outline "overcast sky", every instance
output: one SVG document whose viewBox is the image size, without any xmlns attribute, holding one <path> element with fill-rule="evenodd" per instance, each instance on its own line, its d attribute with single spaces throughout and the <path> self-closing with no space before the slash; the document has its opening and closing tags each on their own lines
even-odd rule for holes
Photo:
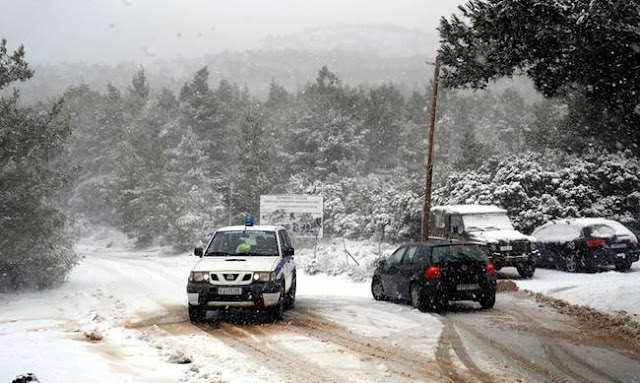
<svg viewBox="0 0 640 383">
<path fill-rule="evenodd" d="M 33 63 L 54 62 L 116 63 L 124 60 L 147 61 L 157 58 L 195 57 L 227 50 L 243 50 L 257 47 L 259 41 L 269 35 L 280 35 L 297 32 L 310 27 L 320 27 L 344 24 L 374 24 L 393 25 L 433 32 L 441 15 L 450 15 L 463 0 L 199 0 L 0 0 L 0 38 L 6 38 L 11 49 L 23 43 L 27 50 L 29 61 Z"/>
</svg>

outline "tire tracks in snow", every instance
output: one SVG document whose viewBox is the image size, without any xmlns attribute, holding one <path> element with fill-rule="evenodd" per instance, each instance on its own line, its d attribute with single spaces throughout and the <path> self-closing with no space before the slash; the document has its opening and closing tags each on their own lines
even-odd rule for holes
<svg viewBox="0 0 640 383">
<path fill-rule="evenodd" d="M 428 355 L 406 348 L 402 348 L 389 341 L 382 340 L 378 338 L 368 337 L 355 333 L 341 325 L 322 316 L 305 311 L 290 311 L 288 318 L 289 322 L 277 324 L 282 331 L 297 331 L 304 335 L 311 336 L 319 340 L 335 344 L 363 357 L 376 359 L 385 365 L 388 371 L 405 378 L 412 378 L 443 379 L 443 375 L 437 373 L 437 366 Z"/>
<path fill-rule="evenodd" d="M 346 380 L 327 371 L 303 356 L 289 350 L 283 351 L 273 345 L 278 343 L 269 339 L 267 329 L 275 325 L 272 324 L 247 324 L 241 326 L 225 322 L 216 322 L 197 324 L 191 323 L 188 319 L 185 306 L 166 306 L 168 312 L 133 322 L 124 322 L 125 328 L 140 329 L 156 326 L 172 336 L 206 335 L 210 336 L 256 361 L 257 365 L 263 366 L 287 382 L 331 382 L 338 383 Z M 196 352 L 200 355 L 207 355 L 216 359 L 220 356 L 204 348 L 197 348 Z M 195 347 L 181 339 L 179 343 L 188 351 Z"/>
<path fill-rule="evenodd" d="M 613 383 L 623 383 L 622 381 L 614 377 L 582 358 L 571 352 L 565 347 L 557 343 L 558 337 L 552 337 L 536 335 L 534 331 L 534 334 L 540 343 L 545 353 L 548 357 L 549 362 L 553 364 L 559 371 L 563 371 L 565 374 L 579 382 L 592 383 L 610 382 Z M 541 329 L 546 329 L 544 324 L 532 316 L 515 310 L 508 310 L 518 321 L 533 324 L 534 328 Z M 598 379 L 592 379 L 583 373 L 576 371 L 563 361 L 562 355 L 563 355 L 586 370 L 591 375 L 596 375 Z M 554 331 L 553 334 L 558 335 L 559 331 Z"/>
<path fill-rule="evenodd" d="M 575 382 L 594 383 L 606 382 L 613 383 L 621 383 L 625 381 L 617 378 L 588 360 L 571 351 L 567 346 L 574 343 L 578 348 L 587 346 L 619 353 L 628 351 L 624 348 L 614 347 L 616 340 L 610 340 L 603 344 L 589 335 L 582 333 L 570 324 L 566 330 L 552 318 L 546 318 L 552 322 L 546 322 L 538 319 L 523 306 L 506 309 L 495 308 L 486 312 L 479 312 L 471 318 L 464 315 L 450 315 L 444 318 L 445 327 L 443 336 L 453 328 L 458 327 L 478 340 L 471 344 L 484 345 L 493 350 L 532 377 L 537 376 L 537 380 L 552 383 L 571 383 Z M 516 347 L 510 346 L 514 342 L 529 342 L 534 349 L 530 348 L 524 353 Z M 537 354 L 535 350 L 539 349 L 540 360 L 536 361 L 532 356 Z M 491 325 L 505 330 L 491 330 Z M 561 327 L 551 329 L 549 324 Z M 513 331 L 513 337 L 504 331 Z M 493 331 L 501 335 L 492 337 Z M 463 357 L 459 358 L 469 367 L 464 361 Z"/>
<path fill-rule="evenodd" d="M 341 382 L 345 380 L 329 372 L 305 358 L 293 352 L 280 350 L 269 343 L 267 335 L 255 326 L 240 327 L 232 324 L 220 323 L 220 327 L 214 327 L 207 325 L 199 325 L 198 328 L 232 347 L 259 359 L 263 363 L 280 376 L 292 382 Z"/>
<path fill-rule="evenodd" d="M 506 311 L 514 321 L 511 326 L 515 329 L 528 332 L 537 336 L 556 340 L 563 340 L 570 343 L 582 346 L 589 346 L 607 350 L 622 354 L 630 359 L 640 362 L 640 347 L 617 336 L 612 336 L 601 331 L 596 331 L 591 327 L 582 328 L 581 326 L 576 326 L 572 331 L 552 329 L 546 324 L 530 315 L 525 314 L 524 312 L 511 309 Z"/>
<path fill-rule="evenodd" d="M 226 323 L 202 324 L 191 324 L 185 316 L 185 321 L 156 324 L 161 330 L 175 337 L 187 337 L 176 341 L 188 352 L 194 352 L 202 358 L 207 357 L 220 360 L 221 355 L 205 347 L 196 346 L 189 340 L 192 335 L 210 336 L 247 357 L 257 366 L 261 366 L 267 369 L 276 376 L 288 382 L 304 382 L 317 383 L 321 382 L 338 383 L 345 380 L 329 373 L 320 367 L 292 352 L 279 350 L 275 347 L 255 329 L 255 325 L 249 325 L 242 327 Z M 149 327 L 150 320 L 146 320 L 145 326 Z"/>
<path fill-rule="evenodd" d="M 468 353 L 457 330 L 451 321 L 445 320 L 443 322 L 444 326 L 438 341 L 436 352 L 436 359 L 438 366 L 444 375 L 449 378 L 452 382 L 468 382 L 467 378 L 462 377 L 457 369 L 451 356 L 451 351 L 453 351 L 468 370 L 472 377 L 472 381 L 480 380 L 483 383 L 494 383 L 493 378 L 487 373 L 483 371 L 477 366 Z"/>
<path fill-rule="evenodd" d="M 485 345 L 488 346 L 502 354 L 505 358 L 510 360 L 523 370 L 527 372 L 532 373 L 543 378 L 543 381 L 549 383 L 573 383 L 565 379 L 564 375 L 552 370 L 548 369 L 533 361 L 527 356 L 522 355 L 512 348 L 506 346 L 472 326 L 455 321 L 456 325 L 472 335 L 479 340 Z"/>
</svg>

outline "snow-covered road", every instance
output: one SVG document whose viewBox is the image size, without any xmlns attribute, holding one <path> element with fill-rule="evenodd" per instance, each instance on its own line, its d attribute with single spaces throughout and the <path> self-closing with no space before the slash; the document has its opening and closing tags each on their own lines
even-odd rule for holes
<svg viewBox="0 0 640 383">
<path fill-rule="evenodd" d="M 373 301 L 367 283 L 355 283 L 340 277 L 299 275 L 298 300 L 295 309 L 287 312 L 282 323 L 269 323 L 248 315 L 229 317 L 196 326 L 187 321 L 185 289 L 187 273 L 196 259 L 185 255 L 170 255 L 159 250 L 131 252 L 123 249 L 84 245 L 77 249 L 86 258 L 73 272 L 69 283 L 55 290 L 0 296 L 0 381 L 9 381 L 20 373 L 33 372 L 45 382 L 272 382 L 407 382 L 420 381 L 449 382 L 640 382 L 640 349 L 637 344 L 589 323 L 562 314 L 522 293 L 500 293 L 494 310 L 484 311 L 474 304 L 457 304 L 445 315 L 422 313 L 406 305 Z M 609 273 L 575 275 L 540 269 L 533 280 L 517 282 L 531 289 L 546 289 L 554 295 L 575 290 L 578 297 L 588 296 L 588 278 L 596 279 L 599 286 L 590 290 L 615 289 L 614 277 L 623 285 L 639 279 L 636 267 L 628 274 Z M 626 310 L 633 313 L 637 302 L 627 298 Z"/>
</svg>

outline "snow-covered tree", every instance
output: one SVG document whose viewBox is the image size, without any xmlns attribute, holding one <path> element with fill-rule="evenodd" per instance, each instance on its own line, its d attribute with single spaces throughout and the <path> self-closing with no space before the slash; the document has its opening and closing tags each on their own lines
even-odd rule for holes
<svg viewBox="0 0 640 383">
<path fill-rule="evenodd" d="M 62 111 L 62 102 L 56 102 L 48 110 L 23 108 L 18 106 L 19 95 L 16 91 L 11 97 L 0 99 L 0 233 L 0 289 L 39 288 L 48 287 L 64 281 L 70 271 L 77 262 L 77 258 L 73 251 L 73 239 L 70 228 L 70 221 L 57 202 L 57 198 L 66 190 L 73 178 L 70 170 L 61 159 L 71 133 L 70 126 Z M 22 47 L 11 56 L 7 54 L 6 43 L 3 39 L 0 45 L 0 89 L 15 81 L 28 79 L 32 74 L 24 58 Z"/>
<path fill-rule="evenodd" d="M 597 137 L 603 145 L 615 148 L 617 143 L 640 146 L 640 116 L 638 109 L 640 98 L 640 55 L 637 27 L 640 23 L 639 1 L 614 1 L 570 0 L 552 1 L 530 0 L 471 0 L 459 8 L 463 18 L 454 15 L 448 20 L 442 17 L 439 29 L 442 41 L 440 59 L 443 64 L 444 83 L 449 86 L 483 88 L 489 81 L 523 72 L 532 79 L 537 89 L 547 96 L 583 97 L 587 102 L 582 105 L 570 104 L 576 113 L 572 127 L 576 133 L 574 141 L 584 137 Z M 586 120 L 578 118 L 586 112 L 593 118 Z M 593 117 L 604 124 L 594 123 Z"/>
<path fill-rule="evenodd" d="M 603 217 L 617 220 L 637 230 L 640 226 L 640 210 L 638 189 L 640 188 L 640 160 L 630 151 L 611 153 L 593 151 L 580 155 L 571 155 L 555 150 L 541 153 L 525 153 L 501 159 L 497 157 L 492 158 L 476 170 L 452 174 L 434 193 L 434 204 L 467 204 L 471 203 L 494 204 L 507 209 L 517 227 L 528 232 L 550 219 L 569 217 Z"/>
</svg>

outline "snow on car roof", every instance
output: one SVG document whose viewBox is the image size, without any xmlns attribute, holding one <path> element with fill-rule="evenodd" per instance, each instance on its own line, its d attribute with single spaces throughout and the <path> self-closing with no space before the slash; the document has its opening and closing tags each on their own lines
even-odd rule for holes
<svg viewBox="0 0 640 383">
<path fill-rule="evenodd" d="M 599 218 L 592 217 L 588 218 L 578 218 L 562 219 L 556 220 L 561 222 L 566 221 L 567 223 L 582 227 L 597 225 L 608 225 L 619 224 L 618 222 L 603 218 Z"/>
<path fill-rule="evenodd" d="M 605 225 L 614 229 L 617 235 L 628 236 L 637 241 L 636 235 L 622 224 L 616 221 L 610 219 L 590 217 L 591 218 L 567 218 L 552 220 L 535 229 L 533 235 L 539 239 L 554 240 L 562 239 L 567 240 L 572 240 L 579 236 L 580 232 L 575 230 L 596 225 Z M 552 232 L 544 232 L 542 230 L 552 226 L 557 229 Z M 568 229 L 563 229 L 562 227 L 566 227 Z"/>
<path fill-rule="evenodd" d="M 285 229 L 281 226 L 267 225 L 257 225 L 249 226 L 239 225 L 234 226 L 229 226 L 220 228 L 216 231 L 275 231 L 279 229 Z"/>
<path fill-rule="evenodd" d="M 496 206 L 490 205 L 445 205 L 441 206 L 432 207 L 431 211 L 443 211 L 450 214 L 478 214 L 501 213 L 507 213 L 507 211 Z"/>
</svg>

